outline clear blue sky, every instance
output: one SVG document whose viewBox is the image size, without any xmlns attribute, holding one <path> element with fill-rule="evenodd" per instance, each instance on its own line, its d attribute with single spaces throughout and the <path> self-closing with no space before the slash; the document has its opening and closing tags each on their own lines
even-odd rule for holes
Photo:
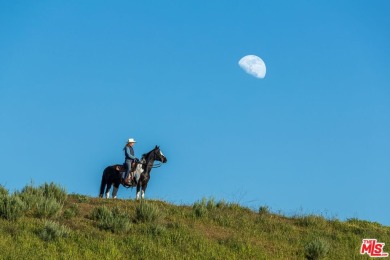
<svg viewBox="0 0 390 260">
<path fill-rule="evenodd" d="M 124 162 L 122 147 L 128 138 L 133 137 L 139 142 L 134 146 L 137 157 L 159 145 L 169 161 L 163 167 L 153 170 L 146 197 L 181 204 L 190 204 L 206 196 L 239 203 L 255 209 L 264 205 L 288 215 L 313 213 L 341 219 L 358 218 L 390 225 L 389 191 L 390 173 L 390 2 L 375 1 L 0 1 L 0 183 L 12 191 L 21 189 L 32 181 L 37 185 L 52 181 L 65 187 L 68 192 L 97 196 L 102 172 L 106 165 Z M 238 65 L 239 59 L 250 54 L 260 56 L 268 67 L 265 79 L 258 79 L 244 72 Z M 119 198 L 134 198 L 135 191 L 121 187 Z"/>
</svg>

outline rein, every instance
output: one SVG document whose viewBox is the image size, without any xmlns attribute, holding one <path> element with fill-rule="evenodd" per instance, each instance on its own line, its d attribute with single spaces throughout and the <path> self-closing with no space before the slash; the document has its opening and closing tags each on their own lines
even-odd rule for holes
<svg viewBox="0 0 390 260">
<path fill-rule="evenodd" d="M 158 168 L 162 166 L 162 163 L 160 162 L 157 164 L 152 166 L 152 168 Z"/>
<path fill-rule="evenodd" d="M 162 166 L 162 164 L 160 161 L 159 163 L 152 166 L 152 168 L 158 168 Z M 138 164 L 145 165 L 147 165 L 147 163 L 144 163 L 138 162 Z"/>
</svg>

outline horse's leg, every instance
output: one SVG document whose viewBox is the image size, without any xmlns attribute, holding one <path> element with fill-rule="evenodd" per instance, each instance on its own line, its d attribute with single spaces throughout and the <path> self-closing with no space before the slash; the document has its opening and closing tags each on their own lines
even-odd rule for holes
<svg viewBox="0 0 390 260">
<path fill-rule="evenodd" d="M 107 184 L 106 193 L 106 198 L 108 199 L 110 196 L 110 191 L 112 184 L 112 182 L 108 182 Z"/>
<path fill-rule="evenodd" d="M 139 200 L 140 196 L 140 192 L 141 184 L 140 180 L 137 184 L 136 196 L 136 200 Z"/>
<path fill-rule="evenodd" d="M 115 183 L 117 184 L 114 184 L 114 186 L 112 195 L 115 200 L 117 198 L 117 194 L 119 186 L 119 183 Z"/>
<path fill-rule="evenodd" d="M 106 186 L 106 183 L 105 172 L 103 172 L 102 178 L 101 182 L 100 191 L 99 197 L 102 198 L 104 193 L 104 190 Z"/>
<path fill-rule="evenodd" d="M 147 182 L 143 184 L 142 187 L 142 191 L 141 198 L 144 199 L 145 195 L 146 187 L 147 189 L 148 182 Z"/>
</svg>

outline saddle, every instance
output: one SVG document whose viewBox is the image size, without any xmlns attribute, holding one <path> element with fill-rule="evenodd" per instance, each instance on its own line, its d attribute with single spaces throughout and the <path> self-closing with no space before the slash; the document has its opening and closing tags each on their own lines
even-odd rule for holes
<svg viewBox="0 0 390 260">
<path fill-rule="evenodd" d="M 120 165 L 116 165 L 115 167 L 115 170 L 118 171 L 122 173 L 122 172 L 126 172 L 127 166 L 124 164 Z M 134 164 L 132 167 L 131 172 L 134 172 L 136 169 L 137 168 L 137 164 Z"/>
</svg>

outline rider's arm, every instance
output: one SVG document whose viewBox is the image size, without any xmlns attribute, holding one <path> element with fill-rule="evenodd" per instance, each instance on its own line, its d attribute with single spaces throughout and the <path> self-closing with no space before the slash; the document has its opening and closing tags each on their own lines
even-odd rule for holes
<svg viewBox="0 0 390 260">
<path fill-rule="evenodd" d="M 130 149 L 129 147 L 126 147 L 126 157 L 131 159 L 134 160 L 136 159 L 136 157 L 132 155 L 131 156 Z"/>
</svg>

